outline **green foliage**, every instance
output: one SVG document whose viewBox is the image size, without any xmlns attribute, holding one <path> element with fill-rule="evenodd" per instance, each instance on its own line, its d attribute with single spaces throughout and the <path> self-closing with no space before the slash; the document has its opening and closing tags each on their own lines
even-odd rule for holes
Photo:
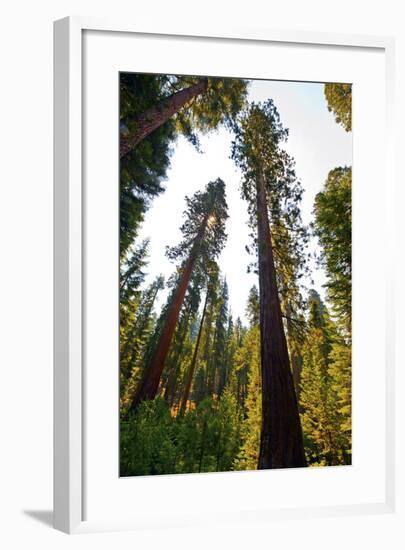
<svg viewBox="0 0 405 550">
<path fill-rule="evenodd" d="M 225 183 L 219 177 L 217 180 L 209 182 L 204 191 L 198 191 L 191 197 L 186 197 L 186 209 L 184 213 L 184 222 L 180 229 L 183 239 L 177 246 L 167 249 L 167 256 L 172 260 L 180 261 L 188 258 L 192 249 L 197 246 L 198 254 L 198 269 L 205 272 L 224 247 L 226 239 L 225 222 L 228 217 L 226 200 L 225 195 Z M 200 236 L 201 228 L 205 221 L 205 229 L 202 237 Z"/>
<path fill-rule="evenodd" d="M 176 114 L 175 119 L 176 129 L 194 144 L 198 143 L 198 139 L 195 132 L 198 131 L 204 133 L 217 128 L 221 125 L 228 127 L 232 127 L 235 118 L 244 105 L 246 100 L 248 82 L 240 79 L 218 78 L 211 77 L 207 79 L 208 85 L 206 93 L 197 96 L 180 111 Z M 201 77 L 188 77 L 174 76 L 171 83 L 173 92 L 196 83 Z"/>
<path fill-rule="evenodd" d="M 208 78 L 208 92 L 197 96 L 143 140 L 121 161 L 120 184 L 120 261 L 120 360 L 121 404 L 120 470 L 122 476 L 257 469 L 262 418 L 259 291 L 255 285 L 250 289 L 247 305 L 248 326 L 244 327 L 240 319 L 233 320 L 229 307 L 228 286 L 216 262 L 226 242 L 225 222 L 228 216 L 224 182 L 220 179 L 210 182 L 205 189 L 186 199 L 181 242 L 166 251 L 175 271 L 166 283 L 159 277 L 147 288 L 142 287 L 147 267 L 148 242 L 135 243 L 138 230 L 151 201 L 162 192 L 174 140 L 180 133 L 198 147 L 198 132 L 208 132 L 223 124 L 236 133 L 231 155 L 242 172 L 241 192 L 248 208 L 253 249 L 257 252 L 259 245 L 256 234 L 256 181 L 264 177 L 277 279 L 291 362 L 299 397 L 306 455 L 310 465 L 349 464 L 351 459 L 351 168 L 338 168 L 330 172 L 324 189 L 316 196 L 314 229 L 322 248 L 322 260 L 327 272 L 327 295 L 331 315 L 316 293 L 310 293 L 308 303 L 304 303 L 301 279 L 307 273 L 306 256 L 308 233 L 301 220 L 302 187 L 295 174 L 294 160 L 286 153 L 283 145 L 288 136 L 272 100 L 246 106 L 247 82 L 235 79 Z M 121 133 L 131 132 L 134 117 L 175 92 L 196 83 L 201 77 L 122 74 L 120 78 L 121 96 Z M 196 259 L 161 377 L 158 398 L 144 402 L 133 412 L 130 405 L 140 380 L 154 353 L 179 281 L 191 254 Z M 344 96 L 329 88 L 329 105 L 339 123 L 350 129 L 344 114 Z M 165 285 L 170 294 L 158 317 L 154 310 L 156 296 Z M 197 349 L 195 371 L 189 369 Z M 187 380 L 192 380 L 191 392 L 185 391 Z M 206 297 L 206 311 L 202 317 L 202 306 Z M 196 345 L 201 326 L 201 341 Z"/>
<path fill-rule="evenodd" d="M 333 311 L 340 321 L 347 337 L 351 335 L 351 272 L 352 268 L 351 247 L 351 168 L 345 167 L 332 170 L 329 174 L 323 190 L 316 196 L 314 208 L 314 229 L 322 248 L 322 261 L 326 269 L 328 278 L 327 283 L 328 297 L 333 307 Z"/>
<path fill-rule="evenodd" d="M 123 257 L 130 246 L 136 238 L 139 226 L 152 199 L 164 191 L 162 183 L 166 177 L 166 173 L 169 166 L 172 149 L 171 144 L 176 135 L 174 121 L 170 120 L 155 131 L 144 140 L 121 161 L 120 168 L 120 256 Z M 162 88 L 165 79 L 158 75 L 141 75 L 133 73 L 120 73 L 120 124 L 122 132 L 130 132 L 132 118 L 160 100 L 165 96 Z"/>
<path fill-rule="evenodd" d="M 128 379 L 130 377 L 133 365 L 131 359 L 134 350 L 142 346 L 142 337 L 141 333 L 145 331 L 149 320 L 141 323 L 142 327 L 141 332 L 137 330 L 138 321 L 138 317 L 142 317 L 143 301 L 145 300 L 144 293 L 140 292 L 140 287 L 145 277 L 145 270 L 147 263 L 148 248 L 149 244 L 148 240 L 144 240 L 138 246 L 134 246 L 129 249 L 125 258 L 121 261 L 120 278 L 120 374 L 121 396 Z"/>
<path fill-rule="evenodd" d="M 155 316 L 153 312 L 154 303 L 158 293 L 164 286 L 164 280 L 163 276 L 158 276 L 146 290 L 140 294 L 140 298 L 132 318 L 132 321 L 125 323 L 121 321 L 120 326 L 122 329 L 120 336 L 120 385 L 121 405 L 125 410 L 130 406 L 135 390 L 137 384 L 140 378 L 147 345 L 152 333 L 155 323 Z"/>
<path fill-rule="evenodd" d="M 325 97 L 327 101 L 328 110 L 334 114 L 336 122 L 342 125 L 345 130 L 349 132 L 352 128 L 352 84 L 326 83 L 324 89 Z"/>
<path fill-rule="evenodd" d="M 238 349 L 235 360 L 237 372 L 242 370 L 246 370 L 248 379 L 247 394 L 244 405 L 244 418 L 241 429 L 241 436 L 242 442 L 240 450 L 234 464 L 235 470 L 253 470 L 257 468 L 260 445 L 261 417 L 262 413 L 261 394 L 260 367 L 260 330 L 257 322 L 250 329 L 244 338 L 242 346 Z"/>
<path fill-rule="evenodd" d="M 309 326 L 303 349 L 303 365 L 301 373 L 301 390 L 300 397 L 302 426 L 307 457 L 309 465 L 330 465 L 347 464 L 351 453 L 350 428 L 350 349 L 339 339 L 336 328 L 318 294 L 312 291 L 309 301 Z"/>
<path fill-rule="evenodd" d="M 250 288 L 248 299 L 246 310 L 247 315 L 251 326 L 259 325 L 260 308 L 259 303 L 259 294 L 258 289 L 256 285 L 255 285 Z"/>
<path fill-rule="evenodd" d="M 120 476 L 163 474 L 175 473 L 176 467 L 175 427 L 169 409 L 166 404 L 160 397 L 155 400 L 142 402 L 136 415 L 131 415 L 128 420 L 121 419 L 120 428 Z"/>
<path fill-rule="evenodd" d="M 339 423 L 336 432 L 344 463 L 349 465 L 351 461 L 352 437 L 351 439 L 352 425 L 352 376 L 351 347 L 341 338 L 337 336 L 333 343 L 330 358 L 329 374 L 331 381 L 331 387 L 335 397 L 334 407 L 336 408 Z"/>
<path fill-rule="evenodd" d="M 183 416 L 173 417 L 169 407 L 160 396 L 153 401 L 144 401 L 135 414 L 130 415 L 128 420 L 121 422 L 120 451 L 121 476 L 138 475 L 150 475 L 174 473 L 225 471 L 232 469 L 232 464 L 239 445 L 239 420 L 235 398 L 226 390 L 219 401 L 208 398 L 201 402 L 197 409 L 188 412 Z"/>
<path fill-rule="evenodd" d="M 171 280 L 172 291 L 158 322 L 153 340 L 148 346 L 148 351 L 145 357 L 146 361 L 145 374 L 134 401 L 135 406 L 141 388 L 153 380 L 153 394 L 149 394 L 149 398 L 154 398 L 162 381 L 162 376 L 181 314 L 185 304 L 184 297 L 189 288 L 192 281 L 197 282 L 197 293 L 198 299 L 200 290 L 199 285 L 210 277 L 210 270 L 218 270 L 214 260 L 224 247 L 226 238 L 225 227 L 225 221 L 228 217 L 224 183 L 220 178 L 208 183 L 204 191 L 198 191 L 191 197 L 186 197 L 187 208 L 184 214 L 184 222 L 180 229 L 183 237 L 178 246 L 167 249 L 167 256 L 177 263 L 177 269 Z M 213 371 L 210 385 L 215 384 L 215 371 Z M 179 364 L 177 360 L 174 369 L 177 377 Z"/>
<path fill-rule="evenodd" d="M 120 304 L 122 305 L 127 303 L 135 294 L 144 280 L 145 276 L 145 272 L 144 270 L 147 264 L 147 258 L 149 250 L 149 240 L 145 239 L 138 245 L 134 245 L 128 250 L 126 255 L 121 262 L 120 271 Z"/>
<path fill-rule="evenodd" d="M 140 223 L 153 198 L 164 191 L 163 184 L 169 166 L 173 143 L 179 133 L 184 135 L 192 144 L 199 146 L 196 131 L 205 132 L 215 129 L 220 125 L 231 126 L 236 115 L 245 103 L 247 91 L 247 82 L 240 79 L 229 79 L 209 78 L 207 92 L 194 98 L 177 113 L 145 138 L 127 155 L 121 160 L 120 173 L 120 253 L 122 258 L 136 237 Z M 201 78 L 171 75 L 153 75 L 130 73 L 120 73 L 120 130 L 123 135 L 130 134 L 136 124 L 136 117 L 177 91 L 196 83 Z"/>
<path fill-rule="evenodd" d="M 235 129 L 235 139 L 232 146 L 232 157 L 242 172 L 241 195 L 247 201 L 253 246 L 253 250 L 257 257 L 258 245 L 256 232 L 257 216 L 256 194 L 258 181 L 263 178 L 265 182 L 269 220 L 270 224 L 276 273 L 279 292 L 285 314 L 288 302 L 290 310 L 297 314 L 303 307 L 299 286 L 300 280 L 308 271 L 306 261 L 306 250 L 309 238 L 308 231 L 302 222 L 300 206 L 303 192 L 302 186 L 295 173 L 295 163 L 282 146 L 288 137 L 288 129 L 284 128 L 274 102 L 270 99 L 261 104 L 252 103 L 239 115 Z"/>
</svg>

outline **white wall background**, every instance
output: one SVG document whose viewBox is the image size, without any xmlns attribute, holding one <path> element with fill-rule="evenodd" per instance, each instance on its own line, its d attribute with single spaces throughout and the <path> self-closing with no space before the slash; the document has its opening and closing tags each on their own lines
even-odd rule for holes
<svg viewBox="0 0 405 550">
<path fill-rule="evenodd" d="M 52 159 L 52 20 L 69 15 L 86 15 L 130 17 L 140 22 L 147 20 L 167 24 L 180 18 L 183 24 L 195 17 L 209 26 L 220 24 L 229 31 L 235 26 L 256 26 L 272 28 L 371 34 L 394 35 L 397 41 L 397 157 L 404 158 L 405 142 L 402 130 L 405 126 L 405 51 L 404 16 L 401 1 L 326 0 L 259 0 L 223 2 L 208 0 L 199 3 L 161 0 L 109 0 L 36 0 L 15 0 L 3 4 L 0 53 L 2 78 L 0 89 L 1 172 L 0 229 L 2 257 L 0 293 L 0 420 L 0 546 L 8 550 L 30 546 L 34 548 L 87 548 L 94 545 L 101 549 L 122 546 L 127 548 L 198 549 L 274 547 L 310 549 L 325 548 L 329 550 L 358 547 L 399 549 L 404 546 L 405 528 L 399 529 L 394 517 L 371 517 L 323 520 L 315 525 L 314 520 L 206 528 L 199 530 L 164 530 L 69 537 L 50 528 L 52 499 Z M 404 214 L 405 194 L 398 176 L 397 282 L 404 282 Z M 398 306 L 397 327 L 397 364 L 404 364 L 405 354 L 400 343 L 405 327 L 405 305 L 403 289 L 398 288 L 396 302 Z M 398 452 L 404 460 L 403 436 L 398 442 Z M 404 377 L 398 368 L 397 385 L 404 387 Z M 404 486 L 400 471 L 399 483 Z M 399 404 L 402 416 L 405 408 Z"/>
</svg>

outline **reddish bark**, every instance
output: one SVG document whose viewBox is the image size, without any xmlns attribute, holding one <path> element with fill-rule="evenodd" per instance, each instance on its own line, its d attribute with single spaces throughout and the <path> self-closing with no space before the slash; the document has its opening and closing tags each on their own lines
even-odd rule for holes
<svg viewBox="0 0 405 550">
<path fill-rule="evenodd" d="M 147 110 L 133 119 L 134 129 L 127 135 L 121 135 L 120 140 L 120 158 L 122 158 L 130 152 L 138 144 L 152 132 L 164 123 L 187 104 L 193 98 L 206 92 L 208 85 L 208 78 L 203 78 L 193 85 L 174 93 L 160 102 L 147 109 Z"/>
<path fill-rule="evenodd" d="M 264 177 L 259 177 L 257 183 L 257 208 L 260 310 L 261 358 L 262 394 L 262 425 L 258 469 L 297 467 L 306 466 L 298 407 L 295 393 L 281 311 L 276 278 L 269 221 L 268 216 L 265 184 Z"/>
<path fill-rule="evenodd" d="M 199 231 L 196 237 L 190 254 L 182 270 L 179 282 L 168 310 L 163 328 L 158 341 L 154 355 L 148 368 L 141 382 L 131 407 L 132 411 L 137 408 L 141 401 L 148 399 L 153 400 L 157 393 L 164 366 L 179 318 L 180 312 L 191 277 L 195 262 L 198 256 L 198 251 L 201 239 L 203 239 L 207 224 L 208 218 L 210 213 L 208 212 L 204 217 Z"/>
</svg>

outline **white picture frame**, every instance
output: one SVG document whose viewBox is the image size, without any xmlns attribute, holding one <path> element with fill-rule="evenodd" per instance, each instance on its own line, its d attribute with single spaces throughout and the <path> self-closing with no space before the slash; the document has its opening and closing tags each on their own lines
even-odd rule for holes
<svg viewBox="0 0 405 550">
<path fill-rule="evenodd" d="M 178 40 L 194 37 L 201 41 L 219 40 L 231 43 L 276 43 L 298 47 L 307 45 L 332 49 L 347 48 L 363 50 L 377 50 L 384 56 L 385 72 L 383 84 L 385 91 L 384 118 L 386 124 L 384 161 L 385 169 L 384 177 L 388 223 L 384 230 L 387 237 L 393 232 L 393 223 L 390 219 L 394 189 L 393 162 L 393 66 L 394 44 L 392 38 L 348 35 L 333 35 L 308 32 L 304 33 L 257 29 L 242 29 L 227 31 L 215 29 L 149 28 L 138 28 L 136 23 L 78 17 L 71 17 L 55 22 L 54 47 L 54 113 L 55 135 L 54 158 L 54 430 L 54 524 L 56 528 L 69 533 L 108 529 L 135 528 L 154 525 L 151 508 L 141 519 L 101 517 L 89 520 L 84 517 L 86 498 L 84 487 L 86 473 L 84 449 L 88 431 L 84 429 L 85 401 L 88 388 L 84 383 L 83 360 L 86 339 L 83 326 L 83 275 L 84 263 L 83 230 L 86 211 L 83 201 L 83 176 L 86 159 L 83 153 L 83 88 L 84 84 L 83 41 L 85 32 L 105 32 L 148 37 L 159 36 L 174 37 Z M 385 311 L 386 317 L 385 364 L 381 365 L 385 382 L 385 420 L 384 497 L 378 500 L 335 505 L 272 509 L 259 508 L 245 518 L 308 517 L 394 512 L 395 508 L 394 417 L 394 354 L 392 337 L 393 329 L 393 296 L 392 271 L 388 270 L 385 277 L 386 292 Z M 185 514 L 183 522 L 179 510 L 180 522 L 173 522 L 173 517 L 163 518 L 161 524 L 189 524 L 198 520 Z M 242 518 L 236 503 L 229 516 Z M 391 267 L 393 259 L 392 251 L 388 248 L 386 256 Z M 208 511 L 202 522 L 211 520 Z M 152 481 L 145 478 L 142 485 Z M 154 479 L 153 484 L 164 482 Z"/>
</svg>

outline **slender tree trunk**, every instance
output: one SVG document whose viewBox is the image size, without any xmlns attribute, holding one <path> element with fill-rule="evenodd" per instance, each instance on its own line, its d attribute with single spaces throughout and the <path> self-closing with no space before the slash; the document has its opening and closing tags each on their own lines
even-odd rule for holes
<svg viewBox="0 0 405 550">
<path fill-rule="evenodd" d="M 207 390 L 209 395 L 213 396 L 216 392 L 216 372 L 217 370 L 216 359 L 213 355 L 213 351 L 216 347 L 217 337 L 217 330 L 215 326 L 211 348 L 210 346 L 209 355 L 207 360 L 208 380 Z"/>
<path fill-rule="evenodd" d="M 292 373 L 295 391 L 297 399 L 298 404 L 299 404 L 301 388 L 300 389 L 301 373 L 301 360 L 299 356 L 295 353 L 293 351 L 291 358 L 291 363 Z"/>
<path fill-rule="evenodd" d="M 221 445 L 222 441 L 221 442 L 222 434 L 222 424 L 220 427 L 218 438 L 217 452 L 216 461 L 216 471 L 219 472 L 219 466 L 221 457 L 222 449 Z"/>
<path fill-rule="evenodd" d="M 289 303 L 287 303 L 286 312 L 287 331 L 291 358 L 291 366 L 294 385 L 295 391 L 297 398 L 298 404 L 300 397 L 300 391 L 301 369 L 301 359 L 298 354 L 293 342 L 293 332 L 292 323 L 291 319 L 292 315 L 291 307 Z"/>
<path fill-rule="evenodd" d="M 192 360 L 190 366 L 188 370 L 186 384 L 181 405 L 180 410 L 181 414 L 185 412 L 190 392 L 198 355 L 199 346 L 201 338 L 205 317 L 207 306 L 209 293 L 208 289 L 207 291 L 203 311 L 198 334 L 193 354 Z"/>
<path fill-rule="evenodd" d="M 260 175 L 257 181 L 258 258 L 259 262 L 260 310 L 262 398 L 262 419 L 261 436 L 258 469 L 297 467 L 306 465 L 300 421 L 291 370 L 277 286 L 268 214 L 264 176 Z"/>
<path fill-rule="evenodd" d="M 178 374 L 178 366 L 182 356 L 183 348 L 184 343 L 186 339 L 188 327 L 188 321 L 187 324 L 183 331 L 179 344 L 179 348 L 173 359 L 172 364 L 173 365 L 167 377 L 166 384 L 165 382 L 164 398 L 171 407 L 173 406 L 175 399 L 175 385 Z"/>
<path fill-rule="evenodd" d="M 179 317 L 180 312 L 191 277 L 195 262 L 197 258 L 200 242 L 204 236 L 210 212 L 207 212 L 202 221 L 200 229 L 196 237 L 191 251 L 189 257 L 184 266 L 175 292 L 167 313 L 164 326 L 159 338 L 154 355 L 135 396 L 131 409 L 135 410 L 142 400 L 148 399 L 153 400 L 158 390 L 160 380 Z"/>
<path fill-rule="evenodd" d="M 170 352 L 167 359 L 170 363 L 170 367 L 165 377 L 162 375 L 160 383 L 160 387 L 158 391 L 163 394 L 164 398 L 171 407 L 173 406 L 175 399 L 175 385 L 179 369 L 179 364 L 181 361 L 183 354 L 183 348 L 188 333 L 190 320 L 192 313 L 192 309 L 190 305 L 186 311 L 182 323 L 184 324 L 179 324 L 175 337 L 175 341 L 173 343 L 173 348 Z"/>
<path fill-rule="evenodd" d="M 193 98 L 206 92 L 208 87 L 208 78 L 203 78 L 196 83 L 189 87 L 176 92 L 148 109 L 144 112 L 133 119 L 134 128 L 128 136 L 121 135 L 120 144 L 120 159 L 125 156 L 152 132 L 164 123 L 187 104 Z"/>
<path fill-rule="evenodd" d="M 203 426 L 201 440 L 201 447 L 199 459 L 198 472 L 200 473 L 202 469 L 203 460 L 205 447 L 205 442 L 207 425 L 207 421 L 205 420 L 204 419 Z"/>
</svg>

